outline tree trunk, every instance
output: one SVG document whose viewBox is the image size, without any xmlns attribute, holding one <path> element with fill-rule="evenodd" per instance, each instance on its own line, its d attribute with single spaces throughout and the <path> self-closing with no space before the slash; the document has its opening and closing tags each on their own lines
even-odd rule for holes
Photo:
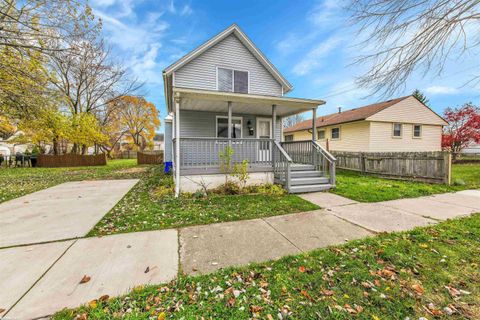
<svg viewBox="0 0 480 320">
<path fill-rule="evenodd" d="M 82 145 L 82 147 L 81 154 L 84 155 L 86 154 L 88 149 L 86 145 Z"/>
</svg>

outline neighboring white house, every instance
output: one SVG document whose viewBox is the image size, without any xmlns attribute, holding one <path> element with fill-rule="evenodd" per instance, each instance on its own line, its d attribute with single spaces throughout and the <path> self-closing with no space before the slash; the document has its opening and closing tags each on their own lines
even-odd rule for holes
<svg viewBox="0 0 480 320">
<path fill-rule="evenodd" d="M 411 95 L 358 108 L 318 117 L 316 121 L 317 133 L 317 141 L 326 148 L 333 151 L 374 152 L 398 152 L 441 151 L 441 139 L 443 126 L 447 125 L 446 121 L 428 107 Z M 284 130 L 284 141 L 295 141 L 311 139 L 311 133 L 312 119 L 297 124 Z"/>
<path fill-rule="evenodd" d="M 153 150 L 156 151 L 161 151 L 165 150 L 164 135 L 163 133 L 156 133 L 153 139 Z"/>
<path fill-rule="evenodd" d="M 471 143 L 467 148 L 462 149 L 461 153 L 464 154 L 475 154 L 480 155 L 480 144 L 475 143 Z"/>
<path fill-rule="evenodd" d="M 200 183 L 214 188 L 225 181 L 221 172 L 219 155 L 230 146 L 234 151 L 233 162 L 249 161 L 250 179 L 249 183 L 253 184 L 277 182 L 283 184 L 289 192 L 299 192 L 323 190 L 330 188 L 334 183 L 334 175 L 329 174 L 331 166 L 326 169 L 316 163 L 311 163 L 312 159 L 329 158 L 321 164 L 332 163 L 332 157 L 315 143 L 311 141 L 308 146 L 311 156 L 307 162 L 305 157 L 300 159 L 295 152 L 290 153 L 281 146 L 281 125 L 283 117 L 314 110 L 325 101 L 285 97 L 293 87 L 235 23 L 165 69 L 163 74 L 166 103 L 169 115 L 165 122 L 165 162 L 173 161 L 174 177 L 177 196 L 182 191 L 194 191 L 201 188 Z"/>
</svg>

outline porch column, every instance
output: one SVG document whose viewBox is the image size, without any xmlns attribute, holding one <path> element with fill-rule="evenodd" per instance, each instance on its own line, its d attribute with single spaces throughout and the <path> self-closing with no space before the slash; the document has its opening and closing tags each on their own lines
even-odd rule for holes
<svg viewBox="0 0 480 320">
<path fill-rule="evenodd" d="M 228 132 L 227 130 L 229 140 L 232 136 L 232 102 L 230 101 L 228 101 Z"/>
<path fill-rule="evenodd" d="M 279 140 L 276 138 L 276 128 L 277 112 L 276 114 L 277 107 L 274 103 L 272 106 L 272 137 L 275 141 Z"/>
<path fill-rule="evenodd" d="M 316 123 L 316 109 L 317 109 L 316 107 L 312 109 L 312 140 L 315 141 L 317 140 Z"/>
<path fill-rule="evenodd" d="M 174 99 L 175 101 L 175 118 L 174 116 L 175 122 L 175 165 L 175 196 L 178 197 L 180 193 L 180 96 L 176 95 Z"/>
</svg>

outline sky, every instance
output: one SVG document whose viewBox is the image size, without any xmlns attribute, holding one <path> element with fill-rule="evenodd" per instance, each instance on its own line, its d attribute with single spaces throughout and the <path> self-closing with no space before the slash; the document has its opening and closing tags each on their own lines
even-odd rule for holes
<svg viewBox="0 0 480 320">
<path fill-rule="evenodd" d="M 356 43 L 359 36 L 352 29 L 348 22 L 348 13 L 334 0 L 305 1 L 283 0 L 268 1 L 262 0 L 225 1 L 137 0 L 89 0 L 95 15 L 102 20 L 104 37 L 110 45 L 113 58 L 128 68 L 131 75 L 145 83 L 140 93 L 159 108 L 162 126 L 158 131 L 163 132 L 163 118 L 167 115 L 165 106 L 162 75 L 163 69 L 235 22 L 289 81 L 295 88 L 288 96 L 326 100 L 326 104 L 318 109 L 317 116 L 335 112 L 339 106 L 346 110 L 409 94 L 417 88 L 426 95 L 433 110 L 441 114 L 446 107 L 455 107 L 467 102 L 479 103 L 480 87 L 467 84 L 475 70 L 479 70 L 480 62 L 477 55 L 467 54 L 458 59 L 449 60 L 441 74 L 424 74 L 419 71 L 413 74 L 401 91 L 390 97 L 374 95 L 369 91 L 356 85 L 355 81 L 369 66 L 351 65 L 360 50 Z M 312 117 L 306 113 L 305 118 Z"/>
</svg>

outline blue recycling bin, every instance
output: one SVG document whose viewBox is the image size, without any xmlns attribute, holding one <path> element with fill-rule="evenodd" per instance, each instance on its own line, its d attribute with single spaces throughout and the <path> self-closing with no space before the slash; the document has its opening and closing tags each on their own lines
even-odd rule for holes
<svg viewBox="0 0 480 320">
<path fill-rule="evenodd" d="M 172 172 L 173 164 L 171 161 L 167 161 L 166 163 L 165 161 L 164 172 L 168 174 Z"/>
</svg>

